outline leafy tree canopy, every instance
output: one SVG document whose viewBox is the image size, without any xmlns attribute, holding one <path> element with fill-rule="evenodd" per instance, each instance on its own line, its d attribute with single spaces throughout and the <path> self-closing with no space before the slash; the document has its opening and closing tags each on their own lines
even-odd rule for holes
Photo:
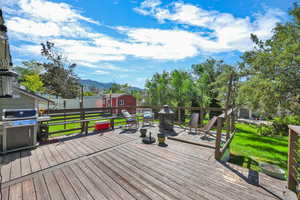
<svg viewBox="0 0 300 200">
<path fill-rule="evenodd" d="M 45 44 L 41 44 L 42 48 L 41 53 L 49 62 L 43 64 L 45 71 L 41 76 L 47 92 L 54 95 L 60 96 L 63 98 L 76 98 L 79 94 L 79 82 L 77 77 L 74 72 L 74 69 L 77 65 L 73 63 L 69 63 L 67 59 L 60 53 L 54 48 L 54 43 L 46 42 Z"/>
<path fill-rule="evenodd" d="M 44 91 L 43 82 L 41 80 L 39 75 L 37 74 L 29 74 L 24 76 L 24 80 L 21 82 L 21 86 L 22 85 L 29 91 L 34 93 L 37 92 L 42 92 Z"/>
<path fill-rule="evenodd" d="M 44 85 L 41 79 L 40 74 L 43 73 L 44 69 L 43 64 L 35 61 L 27 61 L 22 63 L 24 65 L 14 67 L 14 69 L 18 74 L 19 75 L 18 78 L 19 83 L 24 86 L 27 90 L 34 93 L 37 92 L 41 93 L 45 91 Z"/>
<path fill-rule="evenodd" d="M 245 80 L 241 85 L 239 98 L 244 102 L 248 102 L 253 108 L 258 108 L 263 112 L 271 115 L 278 114 L 279 109 L 279 114 L 283 115 L 287 112 L 296 114 L 300 114 L 300 9 L 297 4 L 294 4 L 294 8 L 289 13 L 294 18 L 290 21 L 282 24 L 277 24 L 273 31 L 273 36 L 269 39 L 265 41 L 260 40 L 257 36 L 252 34 L 251 37 L 256 46 L 254 50 L 245 52 L 242 57 L 243 61 L 240 65 Z"/>
</svg>

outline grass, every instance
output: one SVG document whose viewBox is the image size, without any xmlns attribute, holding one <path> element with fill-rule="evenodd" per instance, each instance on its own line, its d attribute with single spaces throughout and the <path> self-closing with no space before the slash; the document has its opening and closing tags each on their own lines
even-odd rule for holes
<svg viewBox="0 0 300 200">
<path fill-rule="evenodd" d="M 49 126 L 50 137 L 57 137 L 72 134 L 77 133 L 80 131 L 78 130 L 65 132 L 61 133 L 51 134 L 51 132 L 60 131 L 60 130 L 69 129 L 80 128 L 81 126 L 81 124 L 79 123 L 69 123 L 71 124 L 66 124 L 66 128 L 65 129 L 64 125 L 53 125 Z M 125 123 L 124 119 L 120 118 L 119 119 L 115 119 L 115 124 L 117 125 L 121 125 L 125 124 Z M 89 126 L 91 126 L 95 125 L 96 121 L 91 121 L 89 124 Z M 70 120 L 65 120 L 68 121 L 77 121 L 80 119 L 72 119 Z M 64 122 L 60 120 L 58 121 L 53 121 L 50 123 L 62 122 Z M 96 117 L 86 117 L 86 119 L 93 119 Z M 92 131 L 95 129 L 93 128 L 89 128 L 90 131 Z M 63 117 L 56 117 L 56 119 L 60 119 Z M 79 115 L 77 116 L 76 115 L 72 117 L 80 117 Z M 100 116 L 99 117 L 100 119 Z"/>
<path fill-rule="evenodd" d="M 288 137 L 286 136 L 280 137 L 262 136 L 257 133 L 257 129 L 255 125 L 249 125 L 238 123 L 236 126 L 237 130 L 236 134 L 230 146 L 231 158 L 230 162 L 248 168 L 258 171 L 261 170 L 257 162 L 265 162 L 276 165 L 287 171 L 288 147 Z"/>
</svg>

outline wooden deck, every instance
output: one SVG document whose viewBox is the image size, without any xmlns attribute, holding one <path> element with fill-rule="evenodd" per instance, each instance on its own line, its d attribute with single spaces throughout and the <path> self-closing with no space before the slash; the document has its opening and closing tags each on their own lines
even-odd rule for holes
<svg viewBox="0 0 300 200">
<path fill-rule="evenodd" d="M 128 200 L 139 199 L 150 199 L 157 200 L 161 199 L 196 200 L 205 199 L 209 200 L 220 199 L 236 200 L 271 199 L 290 199 L 290 193 L 285 189 L 286 181 L 280 181 L 231 164 L 223 164 L 214 160 L 213 155 L 213 149 L 170 140 L 167 141 L 168 147 L 160 147 L 154 144 L 150 145 L 142 144 L 138 133 L 134 134 L 120 133 L 120 129 L 113 132 L 107 132 L 102 135 L 98 134 L 75 138 L 58 143 L 40 146 L 36 149 L 13 153 L 3 156 L 1 172 L 3 177 L 2 186 L 3 199 L 50 199 L 54 200 L 63 199 L 99 199 L 103 200 L 118 199 Z"/>
</svg>

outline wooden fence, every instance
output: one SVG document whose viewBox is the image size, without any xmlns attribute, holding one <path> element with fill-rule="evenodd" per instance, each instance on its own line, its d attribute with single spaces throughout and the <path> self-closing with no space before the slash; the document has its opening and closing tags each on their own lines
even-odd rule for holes
<svg viewBox="0 0 300 200">
<path fill-rule="evenodd" d="M 300 195 L 299 193 L 300 173 L 300 165 L 298 161 L 299 161 L 300 157 L 299 149 L 300 149 L 299 141 L 298 141 L 300 137 L 300 126 L 294 126 L 290 125 L 289 128 L 289 141 L 288 160 L 288 188 L 293 191 L 298 192 L 298 195 Z"/>
<path fill-rule="evenodd" d="M 67 132 L 74 131 L 87 132 L 88 128 L 92 128 L 94 126 L 89 126 L 89 121 L 104 120 L 110 120 L 113 126 L 123 125 L 126 119 L 120 117 L 116 117 L 112 118 L 114 110 L 125 109 L 135 109 L 136 113 L 142 110 L 147 109 L 151 109 L 154 113 L 157 118 L 157 113 L 163 108 L 160 106 L 144 106 L 128 107 L 122 106 L 124 107 L 117 107 L 95 108 L 69 109 L 50 110 L 46 110 L 45 114 L 51 117 L 51 119 L 41 123 L 48 127 L 47 129 L 52 126 L 62 125 L 64 126 L 63 130 L 59 130 L 50 132 L 47 134 L 50 135 Z M 201 117 L 200 118 L 200 125 L 203 125 L 204 115 L 210 112 L 215 111 L 221 112 L 225 110 L 221 108 L 206 107 L 208 108 L 196 107 L 170 107 L 176 114 L 176 122 L 179 124 L 183 124 L 186 122 L 182 118 L 182 112 L 185 112 L 185 117 L 189 116 L 193 112 L 199 112 Z M 67 128 L 67 124 L 80 124 L 80 126 L 75 128 Z M 142 121 L 142 117 L 137 115 L 138 120 Z"/>
<path fill-rule="evenodd" d="M 218 116 L 217 121 L 217 130 L 215 144 L 215 159 L 217 160 L 221 160 L 221 159 L 225 153 L 226 150 L 228 149 L 231 142 L 235 134 L 235 128 L 236 112 L 236 108 L 233 108 L 226 111 L 222 114 Z M 222 131 L 225 127 L 226 131 L 226 141 L 224 145 L 223 146 L 221 145 L 222 135 Z"/>
</svg>

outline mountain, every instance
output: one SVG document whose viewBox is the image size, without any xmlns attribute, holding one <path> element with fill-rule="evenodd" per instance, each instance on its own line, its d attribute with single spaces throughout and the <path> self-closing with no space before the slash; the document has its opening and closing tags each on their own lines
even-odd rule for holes
<svg viewBox="0 0 300 200">
<path fill-rule="evenodd" d="M 86 79 L 82 80 L 84 79 L 80 79 L 80 84 L 86 87 L 87 88 L 91 87 L 92 86 L 102 90 L 104 89 L 108 89 L 111 88 L 112 84 L 114 83 L 110 82 L 112 83 L 104 83 L 92 80 Z M 130 90 L 143 90 L 137 87 L 131 87 Z"/>
<path fill-rule="evenodd" d="M 111 87 L 113 83 L 102 83 L 100 82 L 87 79 L 84 80 L 80 79 L 80 84 L 88 88 L 92 86 L 96 87 L 97 88 L 102 90 L 105 89 L 111 88 Z"/>
</svg>

